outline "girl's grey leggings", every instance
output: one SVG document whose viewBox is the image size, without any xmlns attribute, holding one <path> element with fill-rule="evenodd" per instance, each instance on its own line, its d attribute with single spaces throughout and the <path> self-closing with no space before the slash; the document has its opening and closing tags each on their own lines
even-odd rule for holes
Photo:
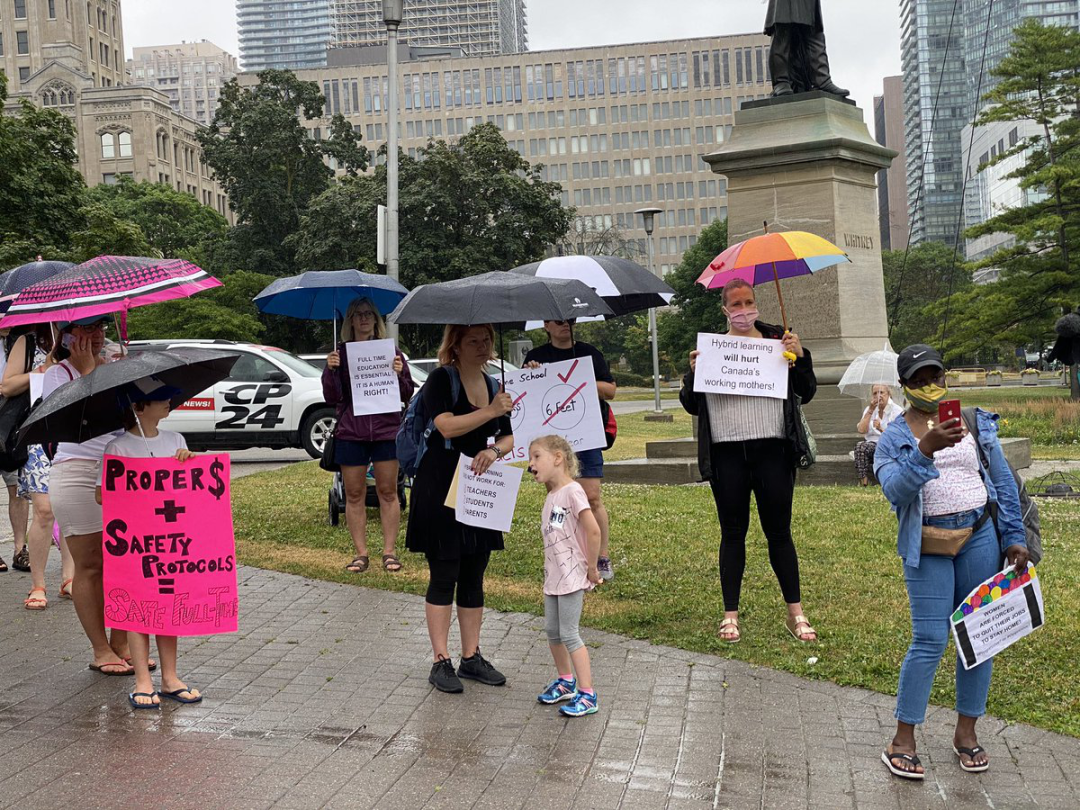
<svg viewBox="0 0 1080 810">
<path fill-rule="evenodd" d="M 563 644 L 570 654 L 584 645 L 579 632 L 579 624 L 583 606 L 584 589 L 572 593 L 558 596 L 545 595 L 545 620 L 547 636 L 550 644 Z"/>
</svg>

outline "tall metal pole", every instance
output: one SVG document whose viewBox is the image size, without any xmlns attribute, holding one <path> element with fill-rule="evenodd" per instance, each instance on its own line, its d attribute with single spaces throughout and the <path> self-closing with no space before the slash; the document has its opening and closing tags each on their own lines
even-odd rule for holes
<svg viewBox="0 0 1080 810">
<path fill-rule="evenodd" d="M 383 15 L 387 30 L 388 103 L 387 176 L 387 222 L 386 245 L 387 275 L 396 282 L 399 278 L 399 193 L 398 129 L 399 105 L 398 80 L 398 33 L 403 11 L 403 0 L 383 0 Z M 398 336 L 397 324 L 389 324 L 389 338 L 396 340 Z"/>
<path fill-rule="evenodd" d="M 654 415 L 664 414 L 661 404 L 658 343 L 656 312 L 655 308 L 649 308 L 649 322 L 653 369 L 654 405 Z M 647 238 L 647 259 L 649 272 L 655 275 L 653 234 L 655 214 L 661 213 L 661 209 L 655 208 L 643 208 L 634 212 L 642 215 L 644 228 Z"/>
</svg>

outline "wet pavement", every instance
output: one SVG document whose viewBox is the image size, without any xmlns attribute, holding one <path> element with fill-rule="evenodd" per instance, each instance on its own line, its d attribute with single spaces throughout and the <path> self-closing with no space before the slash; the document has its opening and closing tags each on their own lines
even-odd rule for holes
<svg viewBox="0 0 1080 810">
<path fill-rule="evenodd" d="M 0 602 L 6 610 L 0 640 L 0 807 L 29 808 L 155 806 L 171 808 L 568 808 L 1074 808 L 1080 805 L 1080 741 L 987 718 L 979 725 L 993 768 L 981 777 L 961 772 L 950 749 L 953 714 L 935 709 L 920 739 L 920 753 L 930 772 L 925 784 L 901 783 L 877 759 L 892 727 L 892 698 L 589 630 L 583 632 L 592 654 L 602 711 L 588 718 L 566 719 L 534 700 L 553 669 L 538 616 L 487 612 L 483 634 L 483 652 L 509 676 L 508 687 L 487 687 L 468 681 L 463 695 L 442 695 L 428 686 L 429 649 L 420 598 L 243 567 L 241 579 L 241 629 L 239 634 L 181 640 L 181 674 L 206 694 L 203 704 L 135 712 L 125 700 L 132 681 L 89 672 L 89 651 L 70 602 L 53 598 L 43 613 L 21 610 L 28 575 L 15 572 L 0 575 Z M 55 590 L 59 572 L 50 569 L 48 583 Z"/>
</svg>

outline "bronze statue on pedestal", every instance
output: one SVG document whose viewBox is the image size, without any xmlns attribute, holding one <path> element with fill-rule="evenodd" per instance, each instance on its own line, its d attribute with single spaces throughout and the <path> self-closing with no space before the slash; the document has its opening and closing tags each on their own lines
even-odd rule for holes
<svg viewBox="0 0 1080 810">
<path fill-rule="evenodd" d="M 782 96 L 818 90 L 840 97 L 846 97 L 850 94 L 848 90 L 839 87 L 832 81 L 827 54 L 820 0 L 769 0 L 764 32 L 772 38 L 769 59 L 770 71 L 774 88 L 773 96 Z"/>
</svg>

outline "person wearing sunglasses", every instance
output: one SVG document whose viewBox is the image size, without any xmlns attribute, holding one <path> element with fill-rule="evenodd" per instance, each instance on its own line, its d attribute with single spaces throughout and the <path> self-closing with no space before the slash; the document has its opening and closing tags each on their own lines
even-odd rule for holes
<svg viewBox="0 0 1080 810">
<path fill-rule="evenodd" d="M 541 365 L 587 357 L 591 358 L 597 387 L 602 422 L 606 425 L 610 408 L 608 402 L 616 397 L 616 382 L 602 353 L 595 346 L 573 339 L 573 321 L 561 320 L 544 321 L 544 328 L 549 336 L 549 343 L 532 349 L 524 357 L 524 366 L 533 368 Z M 603 477 L 604 462 L 603 451 L 598 448 L 576 452 L 580 470 L 579 483 L 585 491 L 592 511 L 601 529 L 601 543 L 597 567 L 603 580 L 611 580 L 614 576 L 609 547 L 609 517 L 603 501 L 601 488 Z"/>
</svg>

